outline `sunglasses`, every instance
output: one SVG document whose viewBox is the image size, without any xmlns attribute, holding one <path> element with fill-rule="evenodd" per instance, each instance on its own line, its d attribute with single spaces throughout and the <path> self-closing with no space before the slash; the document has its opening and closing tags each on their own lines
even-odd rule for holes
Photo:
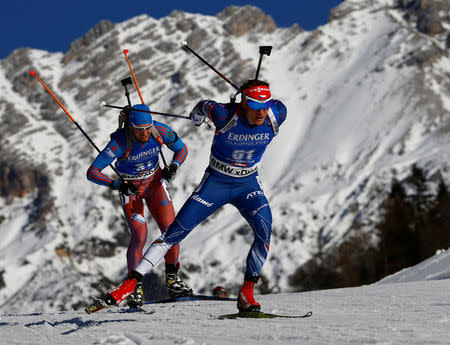
<svg viewBox="0 0 450 345">
<path fill-rule="evenodd" d="M 153 125 L 151 124 L 147 126 L 143 127 L 141 126 L 137 126 L 131 123 L 132 127 L 137 131 L 141 132 L 142 131 L 146 131 L 150 129 Z"/>
<path fill-rule="evenodd" d="M 248 106 L 252 109 L 256 111 L 261 110 L 266 110 L 271 106 L 272 102 L 271 100 L 263 103 L 248 100 L 247 103 Z"/>
</svg>

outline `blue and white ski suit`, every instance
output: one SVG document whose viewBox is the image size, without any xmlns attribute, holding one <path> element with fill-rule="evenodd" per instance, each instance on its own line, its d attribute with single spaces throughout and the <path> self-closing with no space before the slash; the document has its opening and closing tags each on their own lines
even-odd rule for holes
<svg viewBox="0 0 450 345">
<path fill-rule="evenodd" d="M 219 208 L 226 204 L 231 204 L 235 206 L 253 229 L 254 239 L 246 260 L 246 274 L 257 278 L 267 257 L 270 244 L 272 217 L 270 207 L 261 187 L 257 170 L 263 154 L 267 146 L 272 140 L 278 128 L 286 118 L 286 108 L 280 101 L 274 100 L 264 124 L 259 126 L 250 125 L 245 115 L 241 115 L 240 105 L 233 103 L 223 104 L 212 101 L 202 101 L 199 106 L 201 114 L 209 117 L 216 127 L 216 131 L 211 149 L 210 163 L 201 182 L 183 206 L 167 231 L 148 249 L 141 262 L 135 270 L 142 274 L 147 273 L 161 258 L 168 249 L 181 241 L 201 222 Z"/>
</svg>

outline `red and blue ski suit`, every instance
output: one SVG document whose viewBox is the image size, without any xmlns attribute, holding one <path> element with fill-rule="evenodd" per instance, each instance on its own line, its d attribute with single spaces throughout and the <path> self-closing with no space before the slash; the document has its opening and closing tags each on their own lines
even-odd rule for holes
<svg viewBox="0 0 450 345">
<path fill-rule="evenodd" d="M 113 180 L 101 172 L 101 171 L 115 160 L 115 167 L 126 181 L 134 184 L 138 189 L 138 194 L 128 196 L 120 194 L 123 211 L 131 234 L 131 238 L 127 253 L 127 262 L 129 271 L 133 270 L 141 260 L 147 237 L 147 224 L 144 214 L 144 200 L 152 216 L 160 229 L 161 233 L 165 232 L 174 219 L 175 215 L 172 201 L 166 188 L 159 165 L 158 155 L 161 149 L 161 144 L 152 134 L 146 144 L 133 139 L 131 150 L 128 157 L 124 157 L 126 149 L 126 136 L 123 128 L 111 134 L 111 140 L 99 154 L 87 171 L 87 179 L 99 185 L 109 186 Z M 152 122 L 166 146 L 175 153 L 171 161 L 179 166 L 185 161 L 188 151 L 186 146 L 173 130 L 169 126 L 156 121 Z M 178 264 L 179 254 L 179 245 L 175 245 L 165 256 L 166 264 Z"/>
<path fill-rule="evenodd" d="M 211 150 L 210 163 L 201 182 L 180 210 L 172 224 L 166 232 L 149 247 L 136 271 L 142 274 L 146 273 L 159 262 L 167 250 L 180 242 L 201 222 L 219 208 L 226 204 L 233 204 L 253 229 L 254 239 L 246 260 L 246 275 L 258 277 L 268 254 L 270 244 L 272 217 L 269 204 L 261 187 L 257 170 L 262 156 L 267 146 L 276 134 L 279 125 L 283 124 L 287 113 L 286 108 L 279 100 L 273 100 L 267 117 L 264 124 L 259 126 L 250 125 L 245 115 L 241 115 L 240 105 L 233 103 L 223 104 L 212 101 L 200 101 L 200 108 L 204 115 L 209 117 L 215 125 L 216 130 Z M 273 128 L 276 121 L 276 130 Z"/>
</svg>

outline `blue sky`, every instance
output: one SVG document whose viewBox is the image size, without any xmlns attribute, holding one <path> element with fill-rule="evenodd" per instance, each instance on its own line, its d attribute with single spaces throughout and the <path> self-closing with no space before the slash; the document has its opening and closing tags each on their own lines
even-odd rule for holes
<svg viewBox="0 0 450 345">
<path fill-rule="evenodd" d="M 102 19 L 108 19 L 114 22 L 121 22 L 134 16 L 145 13 L 154 18 L 160 18 L 166 16 L 176 9 L 188 12 L 214 15 L 230 5 L 253 5 L 259 7 L 267 14 L 271 15 L 279 27 L 289 27 L 295 23 L 299 24 L 304 30 L 311 30 L 327 22 L 330 9 L 340 4 L 343 0 L 246 0 L 242 1 L 238 0 L 230 1 L 215 0 L 201 1 L 197 0 L 179 1 L 121 0 L 79 0 L 73 1 L 55 0 L 26 1 L 9 0 L 2 4 L 0 15 L 0 59 L 6 58 L 13 50 L 23 47 L 28 47 L 47 50 L 52 52 L 59 51 L 65 52 L 72 41 L 80 37 Z"/>
</svg>

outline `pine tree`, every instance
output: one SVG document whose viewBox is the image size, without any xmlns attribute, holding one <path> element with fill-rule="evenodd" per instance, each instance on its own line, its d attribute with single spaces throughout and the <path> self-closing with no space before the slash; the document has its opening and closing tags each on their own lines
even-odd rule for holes
<svg viewBox="0 0 450 345">
<path fill-rule="evenodd" d="M 379 230 L 380 245 L 379 250 L 379 261 L 378 266 L 382 268 L 382 274 L 385 275 L 391 274 L 401 269 L 410 265 L 414 260 L 414 252 L 417 242 L 413 227 L 413 221 L 411 215 L 411 208 L 406 199 L 406 193 L 404 188 L 400 182 L 394 179 L 392 185 L 390 194 L 385 203 L 385 209 L 383 221 L 380 223 Z"/>
<path fill-rule="evenodd" d="M 442 179 L 438 187 L 438 192 L 435 199 L 434 204 L 427 213 L 426 226 L 428 230 L 427 238 L 424 244 L 425 246 L 424 250 L 425 258 L 432 256 L 439 249 L 446 249 L 450 247 L 450 217 L 449 213 L 450 207 L 450 196 L 447 187 Z"/>
</svg>

